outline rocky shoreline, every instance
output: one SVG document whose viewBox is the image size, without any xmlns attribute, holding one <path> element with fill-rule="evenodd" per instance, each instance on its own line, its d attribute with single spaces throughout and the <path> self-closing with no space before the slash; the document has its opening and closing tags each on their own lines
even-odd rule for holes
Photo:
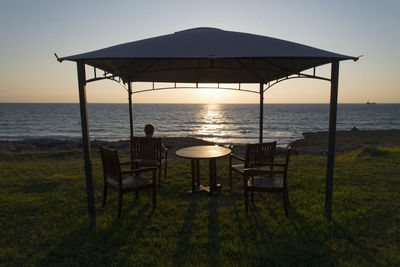
<svg viewBox="0 0 400 267">
<path fill-rule="evenodd" d="M 337 131 L 336 136 L 336 151 L 339 153 L 356 149 L 367 146 L 400 146 L 400 130 L 381 130 L 361 131 L 353 128 L 351 131 Z M 76 149 L 81 148 L 81 140 L 75 140 L 39 139 L 27 139 L 22 141 L 0 141 L 0 153 L 27 152 Z M 304 139 L 297 140 L 291 143 L 294 153 L 301 154 L 326 155 L 327 151 L 328 136 L 328 132 L 313 132 L 311 133 L 303 133 Z M 188 146 L 214 144 L 203 140 L 189 137 L 167 137 L 163 139 L 163 144 L 168 148 L 170 156 L 174 156 L 177 149 Z M 113 142 L 95 140 L 91 142 L 92 149 L 97 149 L 100 145 L 104 145 L 122 150 L 129 150 L 129 140 L 124 140 Z M 243 154 L 245 144 L 237 144 L 233 146 L 234 153 Z M 278 152 L 282 152 L 283 149 L 278 149 Z"/>
<path fill-rule="evenodd" d="M 361 131 L 354 127 L 351 131 L 336 131 L 336 153 L 341 153 L 365 147 L 400 146 L 400 130 L 373 130 Z M 310 154 L 325 155 L 327 154 L 328 138 L 328 132 L 310 132 L 306 133 L 303 133 L 304 139 L 294 141 L 290 144 L 296 152 L 303 154 Z"/>
</svg>

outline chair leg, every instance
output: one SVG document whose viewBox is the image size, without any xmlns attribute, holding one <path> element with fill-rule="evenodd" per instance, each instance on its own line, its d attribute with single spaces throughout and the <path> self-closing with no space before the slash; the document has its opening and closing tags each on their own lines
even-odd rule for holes
<svg viewBox="0 0 400 267">
<path fill-rule="evenodd" d="M 135 198 L 138 199 L 138 191 L 135 191 Z"/>
<path fill-rule="evenodd" d="M 152 176 L 152 182 L 153 180 L 152 189 L 152 195 L 153 211 L 156 207 L 156 195 L 157 185 L 158 187 L 157 182 L 157 170 L 155 169 L 153 169 Z M 159 174 L 161 174 L 160 172 Z M 161 165 L 160 166 L 161 168 Z"/>
<path fill-rule="evenodd" d="M 254 206 L 254 191 L 251 191 L 251 201 Z"/>
<path fill-rule="evenodd" d="M 246 191 L 247 185 L 247 177 L 246 176 L 242 176 L 244 177 L 243 180 L 243 187 Z M 245 191 L 244 193 L 246 193 Z"/>
<path fill-rule="evenodd" d="M 247 215 L 248 213 L 248 192 L 246 188 L 245 188 L 244 192 L 245 198 L 245 209 Z"/>
<path fill-rule="evenodd" d="M 166 180 L 167 176 L 167 172 L 168 158 L 168 153 L 165 153 L 165 162 L 164 166 L 165 164 L 164 169 L 165 167 L 164 172 L 164 180 Z"/>
<path fill-rule="evenodd" d="M 158 172 L 158 185 L 162 184 L 161 183 L 161 165 L 159 165 Z"/>
<path fill-rule="evenodd" d="M 119 219 L 121 217 L 122 203 L 122 198 L 123 194 L 121 193 L 119 193 L 118 209 L 118 213 L 117 218 Z"/>
<path fill-rule="evenodd" d="M 106 203 L 107 194 L 107 190 L 108 188 L 105 184 L 104 187 L 104 191 L 103 198 L 103 202 L 102 206 L 104 207 Z"/>
<path fill-rule="evenodd" d="M 288 204 L 285 191 L 283 191 L 283 196 L 282 194 L 283 199 L 283 203 L 286 217 L 288 217 Z"/>
<path fill-rule="evenodd" d="M 289 207 L 290 205 L 288 194 L 288 191 L 286 187 L 285 191 L 285 195 L 287 204 Z"/>
<path fill-rule="evenodd" d="M 154 183 L 153 188 L 152 197 L 153 207 L 153 211 L 156 207 L 156 186 Z"/>
<path fill-rule="evenodd" d="M 164 168 L 164 180 L 166 180 L 167 176 L 167 163 L 166 161 Z"/>
<path fill-rule="evenodd" d="M 233 157 L 229 156 L 229 180 L 230 190 L 232 190 L 232 158 Z"/>
</svg>

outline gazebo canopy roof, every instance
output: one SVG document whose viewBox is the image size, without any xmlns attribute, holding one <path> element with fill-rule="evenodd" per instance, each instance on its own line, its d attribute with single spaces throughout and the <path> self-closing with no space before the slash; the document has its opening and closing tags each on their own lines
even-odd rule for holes
<svg viewBox="0 0 400 267">
<path fill-rule="evenodd" d="M 351 59 L 356 61 L 358 58 L 335 53 L 292 42 L 264 36 L 238 32 L 228 31 L 212 28 L 195 28 L 157 37 L 126 43 L 86 53 L 60 58 L 60 60 L 79 61 L 120 77 L 127 82 L 143 81 L 148 82 L 213 83 L 264 83 L 298 73 L 305 70 L 332 62 Z"/>
</svg>

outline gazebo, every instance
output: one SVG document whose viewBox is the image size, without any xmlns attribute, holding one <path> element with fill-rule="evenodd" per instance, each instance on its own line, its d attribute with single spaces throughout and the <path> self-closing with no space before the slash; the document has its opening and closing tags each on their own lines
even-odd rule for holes
<svg viewBox="0 0 400 267">
<path fill-rule="evenodd" d="M 240 84 L 236 90 L 258 93 L 260 102 L 259 129 L 259 142 L 263 142 L 263 112 L 264 94 L 267 89 L 280 82 L 295 78 L 309 78 L 325 80 L 331 83 L 329 122 L 329 130 L 325 208 L 325 216 L 331 218 L 334 161 L 339 67 L 339 62 L 343 60 L 358 60 L 358 57 L 342 55 L 296 43 L 269 37 L 245 33 L 229 31 L 213 28 L 194 28 L 161 36 L 118 45 L 86 53 L 60 58 L 56 57 L 61 62 L 65 60 L 77 62 L 77 69 L 84 157 L 86 180 L 89 222 L 89 227 L 94 228 L 96 220 L 94 202 L 92 171 L 87 109 L 86 88 L 87 83 L 104 79 L 109 79 L 119 82 L 127 87 L 129 99 L 130 135 L 133 136 L 132 94 L 152 90 L 162 90 L 170 88 L 178 88 L 181 83 L 194 83 L 197 88 L 199 83 L 217 83 L 219 88 L 224 89 L 219 84 Z M 331 63 L 331 78 L 320 77 L 316 73 L 316 67 Z M 153 82 L 153 88 L 136 91 L 132 89 L 132 82 Z M 255 91 L 241 88 L 242 83 L 254 83 L 259 84 L 259 90 Z M 85 65 L 93 66 L 94 70 L 94 78 L 86 79 Z M 154 88 L 154 82 L 173 83 L 172 87 Z M 103 71 L 102 75 L 98 76 L 97 70 Z M 311 69 L 312 74 L 304 72 Z"/>
</svg>

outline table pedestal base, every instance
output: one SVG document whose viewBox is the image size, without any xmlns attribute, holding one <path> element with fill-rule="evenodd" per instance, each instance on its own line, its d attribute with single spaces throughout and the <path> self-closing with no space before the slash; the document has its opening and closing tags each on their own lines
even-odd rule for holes
<svg viewBox="0 0 400 267">
<path fill-rule="evenodd" d="M 209 159 L 209 187 L 204 186 L 200 185 L 199 164 L 199 160 L 197 159 L 192 159 L 191 161 L 192 183 L 192 190 L 187 193 L 193 193 L 201 191 L 205 191 L 212 195 L 214 195 L 214 194 L 216 190 L 220 190 L 222 188 L 221 184 L 217 184 L 216 181 L 216 159 Z"/>
<path fill-rule="evenodd" d="M 221 184 L 217 184 L 214 188 L 213 192 L 211 193 L 210 188 L 209 186 L 202 186 L 204 185 L 195 186 L 195 191 L 191 190 L 186 192 L 189 194 L 193 194 L 193 193 L 205 191 L 206 192 L 209 194 L 213 194 L 213 195 L 217 193 L 215 192 L 218 191 L 222 190 L 222 186 Z"/>
</svg>

